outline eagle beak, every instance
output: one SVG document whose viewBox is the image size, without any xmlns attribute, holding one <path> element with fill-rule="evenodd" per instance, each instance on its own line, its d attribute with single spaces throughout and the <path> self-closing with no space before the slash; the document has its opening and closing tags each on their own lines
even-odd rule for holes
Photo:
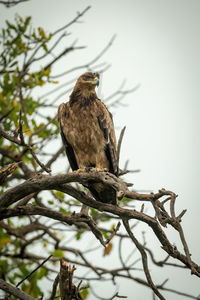
<svg viewBox="0 0 200 300">
<path fill-rule="evenodd" d="M 98 86 L 99 86 L 99 78 L 97 77 L 95 77 L 94 80 L 90 81 L 93 85 Z"/>
<path fill-rule="evenodd" d="M 95 83 L 98 88 L 99 85 L 99 79 L 96 79 L 96 83 Z"/>
</svg>

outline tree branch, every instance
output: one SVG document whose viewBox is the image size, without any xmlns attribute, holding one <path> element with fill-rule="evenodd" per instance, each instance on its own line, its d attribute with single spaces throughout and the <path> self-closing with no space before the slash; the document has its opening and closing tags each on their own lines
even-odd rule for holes
<svg viewBox="0 0 200 300">
<path fill-rule="evenodd" d="M 2 4 L 9 8 L 9 7 L 14 6 L 23 2 L 26 2 L 30 0 L 19 0 L 13 1 L 15 0 L 9 0 L 5 1 L 1 0 L 0 3 L 1 4 Z"/>
<path fill-rule="evenodd" d="M 164 300 L 166 299 L 162 296 L 153 282 L 151 276 L 148 266 L 147 255 L 144 249 L 144 248 L 135 237 L 132 232 L 129 225 L 128 220 L 124 219 L 123 218 L 123 223 L 125 227 L 127 232 L 132 240 L 139 251 L 141 255 L 142 259 L 143 267 L 146 277 L 147 281 L 149 285 L 153 291 L 158 297 L 159 299 Z"/>
<path fill-rule="evenodd" d="M 162 206 L 162 202 L 158 201 L 161 197 L 170 195 L 172 192 L 163 189 L 158 192 L 159 193 L 143 194 L 128 191 L 126 183 L 120 180 L 112 174 L 105 172 L 76 173 L 72 172 L 67 174 L 52 176 L 38 174 L 33 178 L 17 186 L 6 191 L 4 194 L 0 195 L 1 214 L 0 219 L 7 218 L 12 216 L 23 215 L 27 214 L 32 215 L 37 214 L 42 215 L 65 222 L 70 225 L 81 222 L 87 224 L 104 247 L 105 243 L 100 232 L 94 222 L 87 216 L 80 216 L 78 213 L 70 216 L 58 213 L 49 209 L 35 206 L 18 207 L 14 209 L 3 210 L 3 207 L 6 207 L 14 203 L 24 197 L 32 193 L 36 193 L 43 190 L 49 190 L 54 189 L 59 190 L 70 195 L 86 205 L 97 209 L 101 211 L 105 211 L 117 215 L 123 219 L 137 219 L 147 224 L 151 227 L 161 244 L 164 250 L 171 256 L 179 260 L 187 266 L 196 276 L 200 277 L 200 267 L 192 261 L 188 260 L 188 256 L 183 254 L 172 245 L 156 219 L 141 212 L 95 201 L 94 199 L 83 192 L 65 183 L 74 182 L 78 182 L 86 186 L 89 181 L 100 182 L 106 185 L 110 185 L 117 190 L 122 190 L 125 195 L 129 194 L 133 199 L 141 201 L 141 200 L 151 202 L 156 207 L 158 219 L 162 217 L 160 221 L 164 222 L 164 215 L 169 224 L 177 228 L 177 224 L 175 223 L 174 219 L 169 216 Z M 159 207 L 163 208 L 158 211 Z"/>
<path fill-rule="evenodd" d="M 59 280 L 60 290 L 61 300 L 73 300 L 71 299 L 78 300 L 83 300 L 79 292 L 79 288 L 74 285 L 73 280 L 73 274 L 76 269 L 75 266 L 73 266 L 71 267 L 67 261 L 63 259 L 61 259 L 60 262 L 60 271 Z"/>
<path fill-rule="evenodd" d="M 12 295 L 19 299 L 24 300 L 34 300 L 36 299 L 27 294 L 10 284 L 1 279 L 0 280 L 0 289 L 1 289 L 7 293 Z"/>
</svg>

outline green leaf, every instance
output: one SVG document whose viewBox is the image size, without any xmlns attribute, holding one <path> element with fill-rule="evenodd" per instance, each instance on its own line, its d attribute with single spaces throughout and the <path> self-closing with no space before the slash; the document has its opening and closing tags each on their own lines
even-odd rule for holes
<svg viewBox="0 0 200 300">
<path fill-rule="evenodd" d="M 48 244 L 46 240 L 43 240 L 43 246 L 45 249 L 48 245 Z"/>
<path fill-rule="evenodd" d="M 50 200 L 48 200 L 48 204 L 53 205 L 54 203 L 54 201 Z"/>
<path fill-rule="evenodd" d="M 37 277 L 39 279 L 40 279 L 47 275 L 48 272 L 45 268 L 41 267 L 38 272 Z"/>
<path fill-rule="evenodd" d="M 23 275 L 24 277 L 28 275 L 30 273 L 25 263 L 23 263 L 19 265 L 19 269 Z"/>
<path fill-rule="evenodd" d="M 52 254 L 54 257 L 63 257 L 64 255 L 62 250 L 58 249 L 57 249 L 53 251 Z"/>
<path fill-rule="evenodd" d="M 69 215 L 70 213 L 70 212 L 61 207 L 59 208 L 59 212 Z"/>
<path fill-rule="evenodd" d="M 16 27 L 7 20 L 6 21 L 7 26 L 17 32 L 17 31 Z"/>
<path fill-rule="evenodd" d="M 1 227 L 0 230 L 0 249 L 1 249 L 7 245 L 7 244 L 11 242 L 11 240 L 10 236 L 6 233 L 4 231 Z"/>
<path fill-rule="evenodd" d="M 59 191 L 56 191 L 56 195 L 59 199 L 64 200 L 65 196 L 63 192 Z"/>
<path fill-rule="evenodd" d="M 2 276 L 6 274 L 7 274 L 8 269 L 9 265 L 8 261 L 6 260 L 0 260 L 0 278 L 4 277 Z"/>
<path fill-rule="evenodd" d="M 31 17 L 29 15 L 25 20 L 24 25 L 25 23 L 26 29 L 29 24 L 31 20 Z"/>
<path fill-rule="evenodd" d="M 37 282 L 35 280 L 28 283 L 29 284 L 23 283 L 22 286 L 22 290 L 29 295 L 35 298 L 37 298 L 42 295 L 42 293 L 38 285 L 37 286 Z"/>
<path fill-rule="evenodd" d="M 83 299 L 85 300 L 89 294 L 89 290 L 90 289 L 87 288 L 83 289 L 80 293 Z"/>
<path fill-rule="evenodd" d="M 42 46 L 46 53 L 47 51 L 48 53 L 48 48 L 45 42 L 43 45 L 42 43 Z"/>
<path fill-rule="evenodd" d="M 102 234 L 107 240 L 109 238 L 109 234 L 107 232 L 103 231 L 102 230 Z"/>
<path fill-rule="evenodd" d="M 92 208 L 90 208 L 90 213 L 91 217 L 93 217 L 97 215 L 99 215 L 99 213 L 96 209 Z"/>
<path fill-rule="evenodd" d="M 79 231 L 81 232 L 77 232 L 76 236 L 76 240 L 80 240 L 83 233 L 84 232 Z"/>
<path fill-rule="evenodd" d="M 43 38 L 41 39 L 46 39 L 47 38 L 45 32 L 43 28 L 39 27 L 38 26 L 38 31 L 39 35 Z"/>
<path fill-rule="evenodd" d="M 5 238 L 1 238 L 0 241 L 0 249 L 7 245 L 9 242 L 10 244 L 11 239 L 8 237 L 3 237 Z"/>
</svg>

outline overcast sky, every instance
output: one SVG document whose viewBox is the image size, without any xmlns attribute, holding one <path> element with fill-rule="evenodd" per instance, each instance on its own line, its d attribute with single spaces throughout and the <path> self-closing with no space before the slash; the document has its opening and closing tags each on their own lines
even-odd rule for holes
<svg viewBox="0 0 200 300">
<path fill-rule="evenodd" d="M 93 0 L 89 1 L 77 0 L 70 1 L 66 0 L 31 0 L 31 1 L 9 9 L 0 6 L 0 25 L 2 26 L 5 19 L 12 19 L 16 12 L 23 16 L 32 15 L 34 26 L 41 26 L 50 31 L 62 26 L 73 18 L 77 11 L 81 11 L 88 5 L 93 6 L 83 18 L 84 22 L 71 27 L 70 31 L 74 39 L 78 38 L 78 45 L 87 45 L 87 49 L 81 50 L 80 56 L 76 56 L 77 62 L 87 61 L 94 57 L 109 41 L 113 34 L 117 35 L 113 45 L 105 55 L 104 60 L 113 65 L 103 76 L 100 92 L 102 99 L 112 92 L 126 79 L 126 88 L 131 88 L 140 83 L 140 87 L 135 93 L 127 95 L 124 102 L 128 105 L 114 110 L 114 121 L 117 128 L 126 125 L 127 129 L 123 144 L 121 158 L 121 167 L 128 158 L 130 169 L 141 169 L 141 173 L 129 175 L 129 181 L 134 182 L 134 188 L 155 191 L 160 188 L 171 189 L 179 195 L 176 206 L 178 210 L 187 208 L 187 213 L 182 221 L 194 260 L 199 263 L 200 252 L 199 247 L 199 208 L 200 150 L 200 140 L 199 136 L 200 122 L 200 86 L 199 82 L 200 74 L 200 0 Z M 189 279 L 190 273 L 185 271 L 186 277 L 174 278 L 172 282 L 176 288 L 176 281 L 184 280 L 185 290 L 196 295 L 200 294 L 199 283 L 195 278 Z M 123 288 L 132 300 L 133 290 L 137 300 L 144 299 L 144 288 L 123 284 Z M 74 62 L 66 58 L 66 69 Z M 58 103 L 66 101 L 69 95 L 65 95 Z M 173 300 L 175 296 L 169 295 L 167 299 Z M 169 277 L 174 275 L 169 273 Z M 60 67 L 63 72 L 63 66 Z"/>
</svg>

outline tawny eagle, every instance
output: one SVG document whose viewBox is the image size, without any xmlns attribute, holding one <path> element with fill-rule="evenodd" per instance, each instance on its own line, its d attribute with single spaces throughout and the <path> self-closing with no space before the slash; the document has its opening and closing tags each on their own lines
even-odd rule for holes
<svg viewBox="0 0 200 300">
<path fill-rule="evenodd" d="M 65 146 L 66 153 L 71 167 L 73 171 L 80 169 L 81 170 L 91 170 L 102 171 L 106 169 L 117 176 L 118 174 L 118 165 L 116 139 L 112 117 L 106 106 L 97 96 L 95 88 L 99 83 L 99 73 L 86 72 L 78 78 L 69 100 L 67 103 L 63 103 L 59 106 L 58 113 L 58 118 L 62 140 Z M 99 183 L 90 182 L 88 187 L 95 199 L 102 202 L 116 204 L 116 191 L 112 188 Z"/>
</svg>

